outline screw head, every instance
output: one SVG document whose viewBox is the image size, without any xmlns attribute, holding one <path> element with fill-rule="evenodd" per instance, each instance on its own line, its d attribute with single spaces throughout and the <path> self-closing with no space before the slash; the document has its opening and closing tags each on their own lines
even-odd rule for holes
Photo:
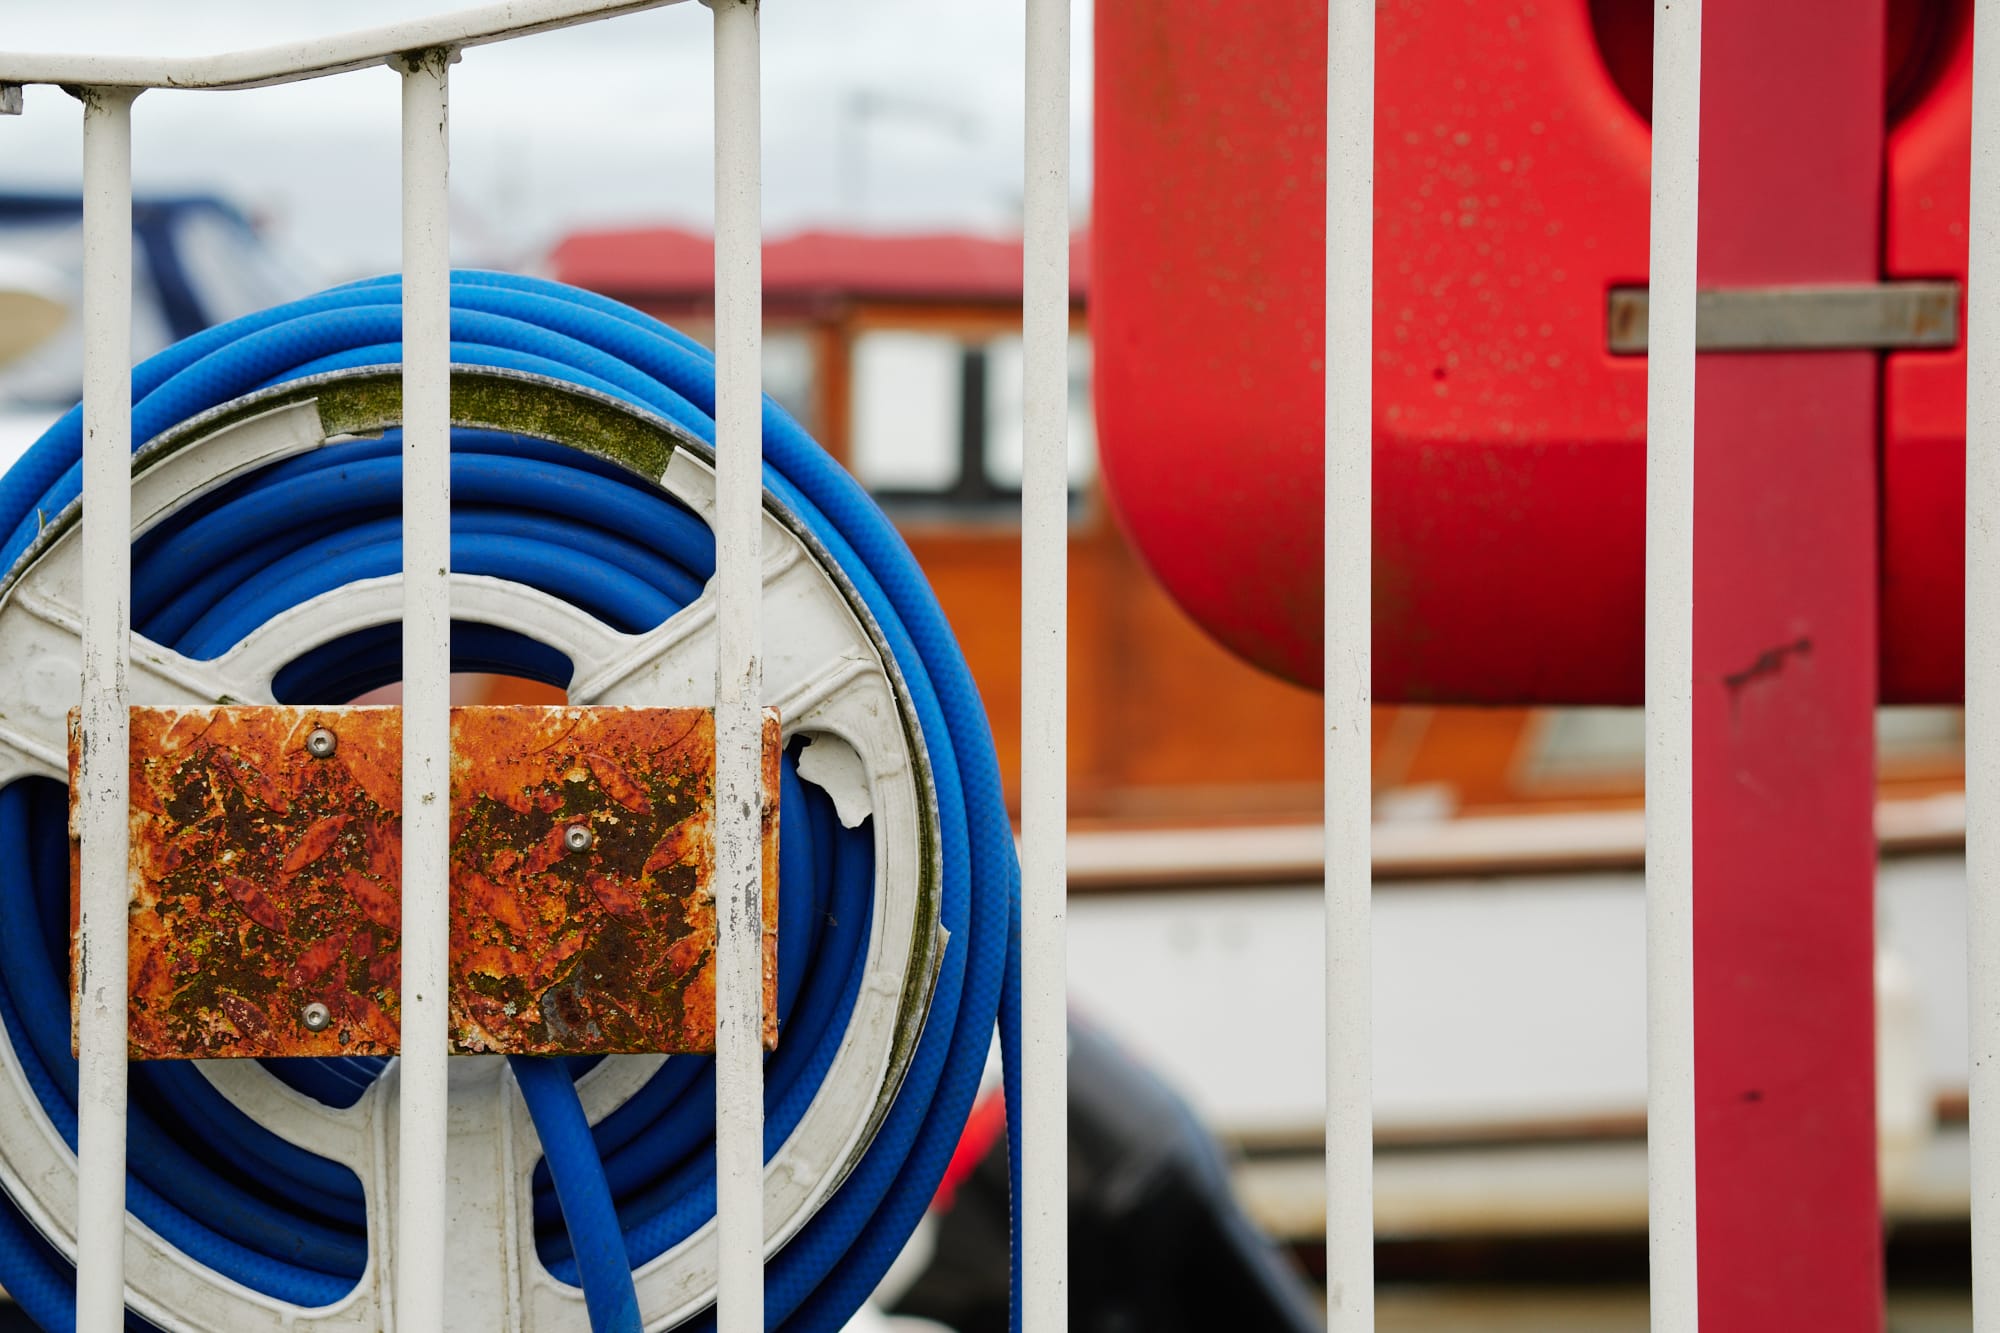
<svg viewBox="0 0 2000 1333">
<path fill-rule="evenodd" d="M 568 851 L 575 853 L 587 852 L 594 844 L 594 834 L 587 825 L 577 824 L 567 828 L 564 835 L 564 844 Z"/>
<path fill-rule="evenodd" d="M 318 1001 L 314 1001 L 305 1005 L 301 1012 L 301 1019 L 307 1029 L 316 1033 L 325 1031 L 331 1024 L 332 1016 L 328 1005 Z"/>
<path fill-rule="evenodd" d="M 313 757 L 322 759 L 332 756 L 337 748 L 337 737 L 332 731 L 324 727 L 314 728 L 307 738 L 306 747 Z"/>
</svg>

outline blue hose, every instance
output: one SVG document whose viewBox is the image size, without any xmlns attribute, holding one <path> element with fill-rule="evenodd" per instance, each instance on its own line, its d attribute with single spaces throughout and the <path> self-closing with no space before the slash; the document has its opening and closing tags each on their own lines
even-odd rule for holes
<svg viewBox="0 0 2000 1333">
<path fill-rule="evenodd" d="M 510 1064 L 549 1160 L 564 1164 L 553 1179 L 562 1212 L 575 1243 L 592 1333 L 643 1333 L 643 1324 L 631 1272 L 618 1239 L 620 1230 L 609 1185 L 571 1074 L 558 1059 L 511 1056 Z"/>
<path fill-rule="evenodd" d="M 765 1270 L 769 1328 L 838 1329 L 877 1284 L 933 1196 L 975 1096 L 997 1019 L 1010 1070 L 1018 1051 L 1018 871 L 989 729 L 974 684 L 943 615 L 907 547 L 868 497 L 780 408 L 765 403 L 765 486 L 817 536 L 874 614 L 909 689 L 937 787 L 943 867 L 941 920 L 950 937 L 927 1024 L 895 1101 L 854 1171 Z M 400 444 L 393 431 L 379 441 L 340 442 L 239 478 L 194 502 L 134 543 L 133 623 L 140 632 L 196 659 L 218 656 L 276 613 L 322 592 L 400 569 Z M 188 1066 L 162 1061 L 132 1067 L 129 1207 L 198 1263 L 279 1299 L 309 1307 L 339 1301 L 359 1280 L 368 1250 L 362 1188 L 345 1167 L 301 1151 L 248 1120 Z M 627 632 L 656 626 L 697 596 L 714 571 L 713 534 L 663 490 L 600 460 L 557 445 L 482 430 L 453 432 L 453 567 L 527 583 Z M 522 1062 L 515 1071 L 546 1148 L 535 1179 L 536 1245 L 556 1277 L 583 1285 L 594 1331 L 637 1328 L 629 1271 L 697 1232 L 715 1213 L 712 1062 L 676 1057 L 620 1109 L 587 1128 L 564 1062 Z M 789 1137 L 827 1072 L 863 977 L 874 873 L 872 831 L 842 827 L 823 791 L 798 780 L 792 752 L 782 768 L 780 1047 L 766 1061 L 766 1153 Z M 547 374 L 614 395 L 713 441 L 713 359 L 684 335 L 604 298 L 538 280 L 469 271 L 453 276 L 453 360 Z M 194 335 L 134 369 L 133 439 L 143 441 L 200 412 L 265 386 L 333 369 L 400 363 L 400 285 L 392 277 L 339 288 Z M 25 1076 L 58 1130 L 74 1144 L 77 1069 L 68 1051 L 66 796 L 57 784 L 29 779 L 0 792 L 0 1013 Z M 71 411 L 0 482 L 1 569 L 78 493 L 81 411 Z M 301 655 L 273 683 L 281 701 L 337 703 L 400 676 L 400 632 L 392 624 Z M 73 1328 L 74 1271 L 12 1206 L 0 1207 L 0 1283 L 44 1329 Z M 559 651 L 491 626 L 454 625 L 453 669 L 495 671 L 566 685 L 570 667 Z M 380 1061 L 270 1061 L 276 1075 L 332 1105 L 351 1105 L 380 1070 Z"/>
</svg>

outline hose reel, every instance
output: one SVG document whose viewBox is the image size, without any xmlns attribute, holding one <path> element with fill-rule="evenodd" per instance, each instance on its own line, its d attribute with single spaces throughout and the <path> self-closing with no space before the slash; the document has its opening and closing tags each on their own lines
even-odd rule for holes
<svg viewBox="0 0 2000 1333">
<path fill-rule="evenodd" d="M 782 717 L 784 754 L 779 951 L 780 1047 L 767 1061 L 766 1219 L 770 1310 L 790 1328 L 837 1327 L 869 1291 L 928 1201 L 971 1103 L 1009 971 L 1018 878 L 984 717 L 942 618 L 902 544 L 864 495 L 775 406 L 768 406 L 764 536 L 765 698 Z M 135 372 L 134 573 L 133 703 L 339 703 L 398 674 L 399 291 L 392 281 L 345 288 L 197 336 Z M 572 705 L 705 706 L 713 692 L 710 364 L 697 346 L 621 306 L 544 282 L 466 273 L 454 281 L 454 669 L 499 670 L 567 686 Z M 131 1306 L 163 1328 L 381 1328 L 387 1300 L 394 1078 L 373 1061 L 136 1064 L 132 1077 Z M 62 715 L 75 696 L 78 565 L 74 504 L 75 420 L 66 420 L 0 486 L 0 524 L 20 516 L 0 597 L 0 641 L 15 666 L 0 683 L 0 1013 L 0 1178 L 20 1217 L 0 1219 L 0 1281 L 45 1325 L 67 1314 L 63 1243 L 74 1231 L 73 1089 L 57 908 Z M 714 1298 L 712 1075 L 696 1057 L 612 1056 L 574 1073 L 591 1134 L 538 1160 L 535 1120 L 497 1057 L 453 1062 L 454 1328 L 579 1328 L 585 1303 L 554 1187 L 579 1152 L 602 1160 L 620 1233 L 575 1243 L 623 1247 L 649 1329 L 700 1318 Z"/>
</svg>

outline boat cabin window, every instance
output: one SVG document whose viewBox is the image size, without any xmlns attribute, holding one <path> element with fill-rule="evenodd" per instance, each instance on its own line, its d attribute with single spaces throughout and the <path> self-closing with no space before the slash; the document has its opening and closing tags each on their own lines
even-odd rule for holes
<svg viewBox="0 0 2000 1333">
<path fill-rule="evenodd" d="M 1022 470 L 1021 404 L 1022 344 L 1018 334 L 986 337 L 905 330 L 862 332 L 852 345 L 851 458 L 856 476 L 883 502 L 892 506 L 1008 511 L 1018 508 Z M 1088 487 L 1095 474 L 1095 442 L 1090 400 L 1090 349 L 1087 337 L 1077 333 L 1070 339 L 1069 480 L 1073 495 Z"/>
</svg>

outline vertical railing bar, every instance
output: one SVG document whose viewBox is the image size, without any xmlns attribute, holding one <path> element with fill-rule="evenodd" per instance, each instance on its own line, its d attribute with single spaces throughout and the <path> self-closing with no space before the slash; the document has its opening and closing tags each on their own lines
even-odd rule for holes
<svg viewBox="0 0 2000 1333">
<path fill-rule="evenodd" d="M 1968 399 L 1966 443 L 1965 710 L 1966 854 L 1968 885 L 1969 1092 L 1973 1317 L 1976 1333 L 2000 1333 L 2000 853 L 2000 746 L 1992 713 L 2000 696 L 2000 331 L 2000 171 L 2000 3 L 1977 0 L 1974 13 L 1968 285 L 1966 295 Z"/>
<path fill-rule="evenodd" d="M 1648 1037 L 1648 1183 L 1652 1329 L 1684 1333 L 1698 1326 L 1694 1083 L 1693 798 L 1691 759 L 1693 723 L 1695 379 L 1701 0 L 1657 0 L 1655 20 L 1646 490 L 1645 681 L 1645 787 Z"/>
<path fill-rule="evenodd" d="M 130 391 L 132 290 L 131 105 L 136 94 L 129 90 L 83 89 L 84 389 L 81 634 L 81 736 L 76 819 L 81 840 L 78 1038 L 78 1255 L 76 1325 L 80 1333 L 115 1333 L 125 1327 L 124 1288 L 128 1017 L 129 714 L 128 695 L 131 493 Z"/>
<path fill-rule="evenodd" d="M 1068 1151 L 1066 965 L 1068 458 L 1070 0 L 1030 0 L 1026 6 L 1024 200 L 1021 781 L 1022 849 L 1022 1044 L 1023 1322 L 1027 1333 L 1058 1333 L 1068 1327 Z"/>
<path fill-rule="evenodd" d="M 448 201 L 448 68 L 452 53 L 434 48 L 402 61 L 403 329 L 403 811 L 402 953 L 394 1293 L 398 1333 L 420 1333 L 445 1327 L 448 1109 L 450 630 L 450 273 Z"/>
<path fill-rule="evenodd" d="M 761 165 L 759 14 L 758 0 L 709 0 L 714 13 L 715 144 L 716 534 L 717 553 L 716 786 L 717 1033 L 716 1142 L 720 1333 L 761 1333 L 763 1326 L 763 1185 L 761 797 L 761 618 L 762 614 Z"/>
<path fill-rule="evenodd" d="M 1333 0 L 1329 7 L 1327 85 L 1324 569 L 1326 1188 L 1327 1313 L 1330 1333 L 1367 1333 L 1374 1328 L 1371 855 L 1372 536 L 1372 320 L 1375 0 Z"/>
</svg>

